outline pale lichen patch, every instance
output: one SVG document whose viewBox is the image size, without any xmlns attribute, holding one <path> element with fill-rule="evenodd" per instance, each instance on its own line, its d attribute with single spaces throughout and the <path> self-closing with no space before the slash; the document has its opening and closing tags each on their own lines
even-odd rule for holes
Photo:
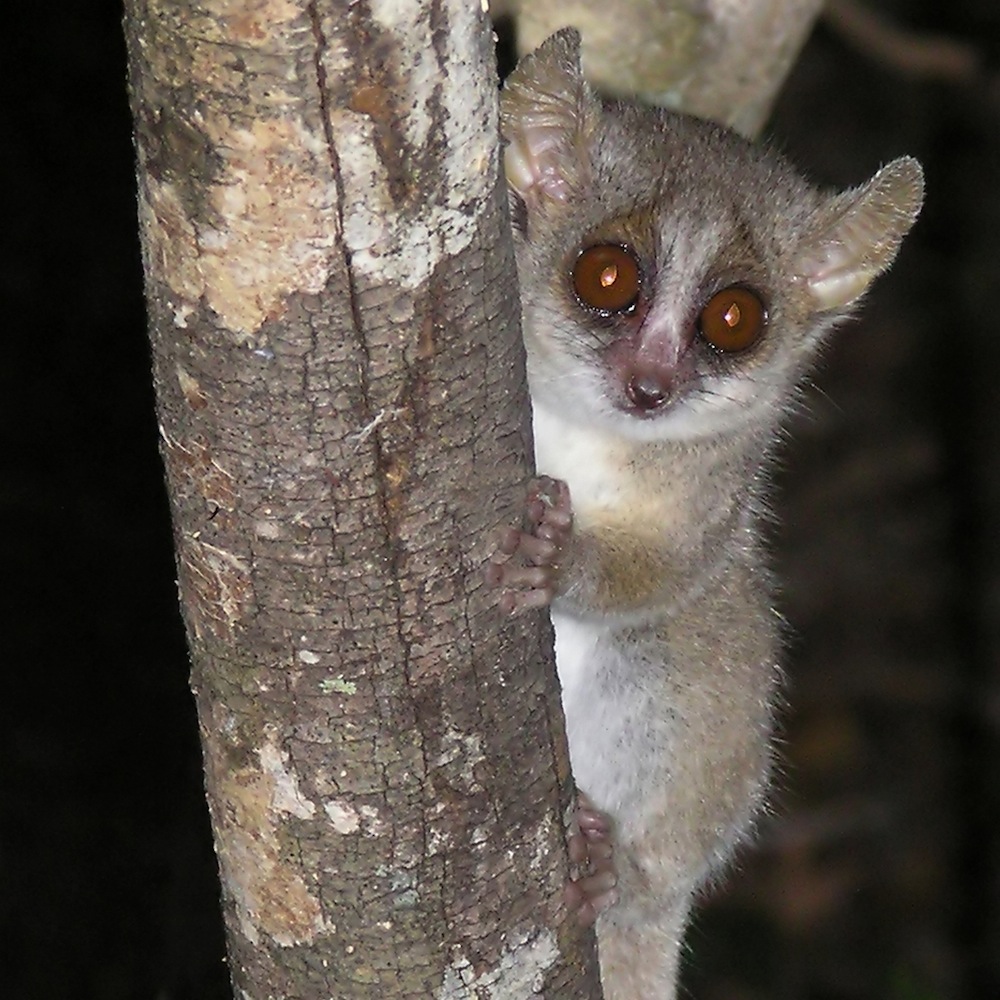
<svg viewBox="0 0 1000 1000">
<path fill-rule="evenodd" d="M 335 693 L 354 695 L 357 691 L 357 685 L 355 682 L 346 680 L 341 674 L 336 676 L 322 679 L 319 684 L 321 692 L 328 695 Z"/>
<path fill-rule="evenodd" d="M 358 813 L 349 802 L 339 799 L 335 799 L 324 803 L 323 807 L 335 831 L 341 834 L 348 834 L 356 832 L 360 827 L 360 818 Z"/>
<path fill-rule="evenodd" d="M 268 742 L 257 752 L 263 769 L 271 777 L 273 784 L 271 805 L 276 809 L 302 819 L 311 819 L 315 813 L 315 805 L 302 794 L 295 773 L 287 768 L 288 754 L 282 751 L 274 743 Z"/>
<path fill-rule="evenodd" d="M 448 782 L 469 794 L 482 791 L 482 785 L 476 777 L 474 771 L 475 766 L 485 760 L 481 737 L 475 733 L 464 733 L 450 726 L 442 735 L 440 753 L 431 761 L 434 767 L 447 767 Z"/>
<path fill-rule="evenodd" d="M 219 227 L 202 232 L 202 264 L 207 302 L 234 331 L 253 332 L 264 319 L 281 311 L 282 299 L 293 291 L 319 293 L 330 276 L 330 258 L 337 229 L 334 189 L 322 168 L 326 149 L 324 141 L 294 119 L 265 121 L 256 121 L 247 129 L 235 128 L 224 119 L 208 129 L 218 148 L 225 150 L 223 181 L 213 187 L 210 198 L 219 215 Z"/>
<path fill-rule="evenodd" d="M 139 41 L 159 89 L 147 95 L 156 128 L 139 132 L 140 152 L 153 168 L 146 172 L 139 196 L 149 276 L 169 287 L 176 325 L 185 326 L 195 305 L 207 304 L 239 342 L 253 343 L 254 334 L 268 317 L 282 315 L 287 297 L 297 292 L 318 293 L 326 286 L 339 230 L 336 187 L 320 116 L 303 98 L 302 69 L 314 80 L 309 60 L 301 68 L 294 59 L 306 38 L 313 45 L 311 22 L 302 4 L 287 0 L 208 0 L 198 11 L 156 1 L 150 11 L 151 31 Z"/>
<path fill-rule="evenodd" d="M 546 974 L 560 958 L 555 935 L 548 929 L 530 929 L 507 938 L 498 962 L 491 967 L 476 969 L 458 945 L 453 949 L 451 961 L 445 970 L 442 984 L 435 992 L 435 1000 L 521 1000 L 541 994 Z"/>
<path fill-rule="evenodd" d="M 171 181 L 150 179 L 148 186 L 149 208 L 146 218 L 151 262 L 157 274 L 183 302 L 204 299 L 223 324 L 242 341 L 249 340 L 267 318 L 281 315 L 285 299 L 294 292 L 319 293 L 330 277 L 330 261 L 338 229 L 335 189 L 330 181 L 324 141 L 293 117 L 258 120 L 243 128 L 224 116 L 205 115 L 201 127 L 222 163 L 207 191 L 205 216 L 193 220 L 188 216 L 179 191 Z"/>
<path fill-rule="evenodd" d="M 240 931 L 252 945 L 258 943 L 264 933 L 283 947 L 313 942 L 317 935 L 328 932 L 318 900 L 310 894 L 303 879 L 284 854 L 279 837 L 280 825 L 279 814 L 283 812 L 309 812 L 290 781 L 280 750 L 273 746 L 258 753 L 264 768 L 245 767 L 227 774 L 224 767 L 216 766 L 218 799 L 222 807 L 215 816 L 218 831 L 217 846 L 224 886 L 234 903 Z"/>
<path fill-rule="evenodd" d="M 355 92 L 355 101 L 331 114 L 330 124 L 341 172 L 343 233 L 356 274 L 409 291 L 421 287 L 444 259 L 458 254 L 478 236 L 479 214 L 473 207 L 482 205 L 492 197 L 496 174 L 496 92 L 487 74 L 476 73 L 476 60 L 454 59 L 443 69 L 435 55 L 434 27 L 430 5 L 401 5 L 393 0 L 374 0 L 369 9 L 381 32 L 392 36 L 393 63 L 377 83 L 390 97 L 373 100 L 374 87 L 366 85 L 362 102 L 354 83 L 356 68 L 336 43 L 337 24 L 328 23 L 332 44 L 322 59 L 332 91 Z M 475 7 L 465 5 L 454 11 L 447 27 L 457 50 L 476 48 L 480 25 Z M 385 100 L 392 100 L 392 149 L 377 141 L 387 134 L 380 111 Z M 430 202 L 418 180 L 423 172 L 443 175 Z M 447 87 L 440 86 L 444 71 L 452 79 Z"/>
<path fill-rule="evenodd" d="M 343 798 L 334 798 L 324 802 L 323 807 L 335 831 L 345 835 L 360 831 L 367 837 L 378 837 L 386 833 L 386 825 L 377 808 L 366 804 L 355 807 L 351 802 Z"/>
<path fill-rule="evenodd" d="M 368 836 L 373 837 L 379 837 L 386 833 L 387 829 L 386 823 L 381 817 L 377 808 L 369 805 L 363 805 L 359 807 L 359 812 L 361 819 L 363 832 Z"/>
<path fill-rule="evenodd" d="M 495 143 L 490 128 L 495 126 L 495 88 L 491 88 L 489 78 L 478 72 L 474 60 L 455 59 L 449 66 L 450 85 L 440 90 L 444 108 L 443 123 L 449 149 L 460 152 L 448 164 L 448 190 L 462 193 L 456 197 L 466 199 L 470 175 L 483 179 L 483 187 L 477 194 L 486 198 L 497 168 Z M 455 15 L 449 27 L 459 51 L 474 51 L 479 28 L 478 19 L 472 4 L 455 7 Z M 470 100 L 476 104 L 472 113 L 468 109 Z"/>
<path fill-rule="evenodd" d="M 279 522 L 274 520 L 259 519 L 253 522 L 253 529 L 254 533 L 258 538 L 270 541 L 278 540 L 283 537 L 284 532 L 282 526 Z"/>
<path fill-rule="evenodd" d="M 261 45 L 269 42 L 276 27 L 284 29 L 286 25 L 301 17 L 301 6 L 288 0 L 215 0 L 215 7 L 218 12 L 219 23 L 227 25 L 223 37 L 234 37 L 244 43 Z"/>
<path fill-rule="evenodd" d="M 557 841 L 557 835 L 553 828 L 553 814 L 545 810 L 538 825 L 535 829 L 530 839 L 531 857 L 531 869 L 543 872 L 547 868 L 546 861 L 551 853 L 553 846 Z"/>
<path fill-rule="evenodd" d="M 188 325 L 188 320 L 196 311 L 193 304 L 186 302 L 181 302 L 172 306 L 173 312 L 173 324 L 179 328 L 186 329 Z"/>
<path fill-rule="evenodd" d="M 431 856 L 442 853 L 446 853 L 452 849 L 454 841 L 450 831 L 436 828 L 431 828 L 428 834 L 427 841 L 427 854 Z"/>
</svg>

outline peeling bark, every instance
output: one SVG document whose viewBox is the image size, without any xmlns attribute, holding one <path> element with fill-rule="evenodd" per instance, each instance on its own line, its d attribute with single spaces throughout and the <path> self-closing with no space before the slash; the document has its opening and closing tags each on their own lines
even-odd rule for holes
<svg viewBox="0 0 1000 1000">
<path fill-rule="evenodd" d="M 139 166 L 139 200 L 158 413 L 174 522 L 180 596 L 188 633 L 236 995 L 242 998 L 599 996 L 592 939 L 565 922 L 561 901 L 566 869 L 561 816 L 568 804 L 569 772 L 547 622 L 540 616 L 503 623 L 480 582 L 493 530 L 517 505 L 531 454 L 512 252 L 498 170 L 496 106 L 489 27 L 478 4 L 466 1 L 324 4 L 302 0 L 128 0 L 126 20 Z"/>
</svg>

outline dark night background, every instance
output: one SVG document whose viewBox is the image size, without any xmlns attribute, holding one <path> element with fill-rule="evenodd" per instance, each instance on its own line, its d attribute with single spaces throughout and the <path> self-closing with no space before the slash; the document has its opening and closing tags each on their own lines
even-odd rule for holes
<svg viewBox="0 0 1000 1000">
<path fill-rule="evenodd" d="M 974 47 L 982 68 L 966 80 L 913 79 L 871 58 L 826 26 L 818 28 L 789 84 L 769 132 L 818 181 L 840 186 L 860 182 L 895 154 L 913 152 L 927 167 L 928 203 L 893 272 L 878 283 L 861 320 L 843 329 L 816 379 L 807 417 L 797 419 L 780 477 L 778 555 L 792 635 L 783 787 L 759 845 L 705 905 L 690 936 L 689 989 L 700 1000 L 997 1000 L 1000 990 L 1000 462 L 1000 8 L 996 0 L 870 0 L 916 32 L 943 32 Z M 136 232 L 132 156 L 119 6 L 110 0 L 61 0 L 42 7 L 7 5 L 0 108 L 2 358 L 0 362 L 0 562 L 6 597 L 0 607 L 0 983 L 2 1000 L 221 1000 L 228 995 L 215 879 L 182 630 L 176 606 L 168 515 L 157 450 Z"/>
</svg>

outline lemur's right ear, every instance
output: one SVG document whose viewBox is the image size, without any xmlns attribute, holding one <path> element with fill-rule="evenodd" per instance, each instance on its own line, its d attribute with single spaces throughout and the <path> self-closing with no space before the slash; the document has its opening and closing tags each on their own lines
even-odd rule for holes
<svg viewBox="0 0 1000 1000">
<path fill-rule="evenodd" d="M 529 213 L 556 209 L 573 195 L 584 193 L 590 182 L 590 165 L 586 140 L 599 111 L 599 100 L 584 79 L 581 68 L 579 32 L 573 28 L 564 28 L 552 35 L 536 50 L 523 58 L 507 79 L 501 97 L 501 130 L 505 140 L 504 165 L 508 188 L 522 199 Z"/>
</svg>

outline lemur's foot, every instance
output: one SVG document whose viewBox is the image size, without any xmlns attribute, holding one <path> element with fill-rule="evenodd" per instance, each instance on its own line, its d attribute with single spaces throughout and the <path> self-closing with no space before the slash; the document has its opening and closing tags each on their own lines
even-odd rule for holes
<svg viewBox="0 0 1000 1000">
<path fill-rule="evenodd" d="M 498 603 L 502 610 L 512 616 L 533 608 L 546 607 L 553 600 L 560 571 L 560 561 L 567 549 L 572 532 L 572 512 L 569 489 L 565 482 L 547 477 L 539 477 L 530 483 L 526 504 L 527 529 L 523 530 L 512 527 L 505 530 L 499 541 L 497 550 L 486 569 L 486 580 L 489 585 L 504 590 Z"/>
<path fill-rule="evenodd" d="M 591 925 L 601 912 L 618 902 L 617 877 L 613 860 L 612 823 L 610 817 L 596 809 L 585 795 L 580 794 L 577 801 L 576 816 L 577 831 L 572 832 L 568 838 L 568 846 L 571 863 L 585 873 L 569 882 L 565 890 L 565 900 L 570 911 L 582 926 Z"/>
</svg>

